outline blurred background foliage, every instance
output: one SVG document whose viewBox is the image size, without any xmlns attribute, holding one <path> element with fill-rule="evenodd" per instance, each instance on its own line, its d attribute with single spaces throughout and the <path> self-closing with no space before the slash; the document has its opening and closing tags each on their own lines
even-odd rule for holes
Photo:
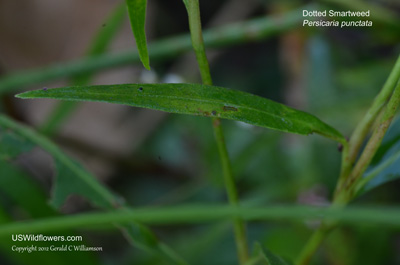
<svg viewBox="0 0 400 265">
<path fill-rule="evenodd" d="M 222 0 L 218 1 L 200 1 L 204 29 L 269 17 L 279 25 L 285 14 L 300 17 L 293 25 L 257 40 L 223 43 L 207 49 L 215 85 L 254 93 L 311 113 L 348 136 L 384 83 L 400 51 L 400 2 L 387 0 L 355 1 L 353 5 L 338 0 L 322 1 L 312 4 L 323 9 L 344 10 L 371 7 L 373 28 L 318 28 L 302 27 L 301 9 L 312 1 Z M 226 201 L 218 155 L 209 118 L 167 114 L 154 111 L 100 103 L 85 103 L 70 107 L 60 125 L 48 136 L 66 152 L 79 161 L 112 190 L 133 206 L 174 205 L 188 203 L 222 203 Z M 259 128 L 233 121 L 223 121 L 226 140 L 243 206 L 292 203 L 326 206 L 332 197 L 340 166 L 340 155 L 337 144 L 318 136 L 296 136 Z M 0 0 L 0 81 L 13 74 L 84 58 L 92 39 L 98 31 L 111 26 L 107 18 L 121 1 L 100 0 L 96 1 Z M 55 172 L 52 157 L 39 148 L 15 139 L 15 135 L 4 129 L 1 134 L 0 192 L 1 222 L 75 213 L 92 210 L 92 206 L 79 196 L 71 196 L 59 212 L 48 204 Z M 382 227 L 349 227 L 343 226 L 328 237 L 314 260 L 314 264 L 351 265 L 400 264 L 400 231 Z M 0 242 L 0 264 L 70 264 L 74 262 L 89 264 L 168 264 L 164 260 L 131 247 L 117 230 L 94 231 L 64 231 L 59 234 L 82 234 L 87 244 L 104 246 L 102 253 L 51 253 L 17 254 L 10 251 L 11 238 Z M 192 264 L 236 264 L 236 256 L 231 224 L 224 222 L 197 226 L 154 226 L 154 232 Z M 138 63 L 130 63 L 97 72 L 92 76 L 91 84 L 158 82 L 199 82 L 199 75 L 193 53 L 189 51 L 151 61 L 152 71 L 147 71 Z M 253 222 L 248 224 L 249 242 L 260 241 L 273 252 L 293 261 L 316 225 L 311 222 Z M 22 101 L 12 97 L 18 92 L 34 88 L 63 86 L 78 78 L 50 80 L 39 84 L 34 82 L 1 92 L 0 111 L 13 119 L 27 124 L 40 130 L 57 107 L 58 102 L 49 100 Z M 182 1 L 148 0 L 146 28 L 149 43 L 180 34 L 188 34 L 187 15 Z M 396 177 L 400 174 L 400 163 L 394 163 L 391 169 L 393 180 L 358 197 L 354 204 L 398 205 L 400 182 Z M 126 12 L 122 12 L 120 24 L 117 20 L 111 43 L 97 53 L 115 54 L 135 47 Z M 397 139 L 400 123 L 393 126 L 391 139 Z M 381 16 L 386 11 L 393 16 Z"/>
</svg>

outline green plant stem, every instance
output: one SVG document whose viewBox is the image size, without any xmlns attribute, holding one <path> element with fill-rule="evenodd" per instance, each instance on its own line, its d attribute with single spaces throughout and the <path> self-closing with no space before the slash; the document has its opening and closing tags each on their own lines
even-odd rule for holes
<svg viewBox="0 0 400 265">
<path fill-rule="evenodd" d="M 335 193 L 339 193 L 345 180 L 349 175 L 356 160 L 360 150 L 361 146 L 369 132 L 373 123 L 390 97 L 397 82 L 400 78 L 400 55 L 396 62 L 394 67 L 389 76 L 383 87 L 379 93 L 374 100 L 371 106 L 364 117 L 357 125 L 350 139 L 349 144 L 349 150 L 344 150 L 343 152 L 342 167 L 337 189 Z"/>
<path fill-rule="evenodd" d="M 344 146 L 341 172 L 335 192 L 333 201 L 332 208 L 342 208 L 353 198 L 359 186 L 358 182 L 370 163 L 381 143 L 383 138 L 393 119 L 400 104 L 400 55 L 390 75 L 381 91 L 375 99 L 371 107 L 361 122 L 359 123 L 354 132 L 348 146 Z M 297 265 L 305 265 L 309 263 L 309 258 L 314 254 L 324 237 L 321 232 L 317 230 L 313 235 L 309 242 L 305 246 L 298 259 Z M 383 112 L 379 125 L 377 126 L 368 142 L 355 166 L 353 167 L 354 162 L 359 152 L 361 145 L 368 133 L 374 121 L 379 115 L 382 110 Z M 328 225 L 332 228 L 334 226 Z"/>
<path fill-rule="evenodd" d="M 96 72 L 102 70 L 129 65 L 140 62 L 139 56 L 137 50 L 133 50 L 112 54 L 107 54 L 103 55 L 60 64 L 55 64 L 39 69 L 23 71 L 8 75 L 0 79 L 0 94 L 14 90 L 20 90 L 25 87 L 62 78 L 67 78 L 83 74 Z M 242 22 L 215 28 L 204 31 L 204 42 L 206 47 L 213 48 L 225 47 L 243 43 L 258 41 L 300 27 L 303 19 L 301 9 L 312 9 L 313 5 L 309 5 L 278 16 L 263 17 Z M 192 49 L 190 35 L 187 34 L 168 38 L 152 43 L 148 45 L 150 60 L 157 61 L 173 58 L 183 53 Z"/>
<path fill-rule="evenodd" d="M 224 181 L 228 196 L 229 203 L 233 206 L 239 206 L 239 200 L 237 191 L 233 176 L 231 162 L 230 162 L 225 143 L 221 125 L 219 119 L 214 118 L 213 121 L 214 132 L 216 139 L 221 162 L 223 169 Z M 234 220 L 234 230 L 236 242 L 240 264 L 244 264 L 248 259 L 248 247 L 246 231 L 245 223 L 243 219 L 237 216 Z"/>
<path fill-rule="evenodd" d="M 393 93 L 383 113 L 381 120 L 379 124 L 374 131 L 355 166 L 347 180 L 344 185 L 344 191 L 347 195 L 345 199 L 350 200 L 354 196 L 356 183 L 361 177 L 365 171 L 372 160 L 382 141 L 384 136 L 390 125 L 395 115 L 400 104 L 400 81 L 395 88 Z"/>
<path fill-rule="evenodd" d="M 22 234 L 27 233 L 40 233 L 60 231 L 67 229 L 85 229 L 96 230 L 114 227 L 115 224 L 129 224 L 133 222 L 138 222 L 148 225 L 202 224 L 211 222 L 228 220 L 234 218 L 240 217 L 245 220 L 250 221 L 286 221 L 318 219 L 322 217 L 326 220 L 332 220 L 347 224 L 351 224 L 358 227 L 362 224 L 399 228 L 400 226 L 400 207 L 387 208 L 377 207 L 352 207 L 341 209 L 291 205 L 285 205 L 265 207 L 237 207 L 226 205 L 195 205 L 174 206 L 158 208 L 154 207 L 132 208 L 127 208 L 105 212 L 94 212 L 22 221 L 5 224 L 0 225 L 0 237 L 8 237 L 14 233 Z"/>
<path fill-rule="evenodd" d="M 321 225 L 312 235 L 310 239 L 308 241 L 297 259 L 295 263 L 297 265 L 305 265 L 309 263 L 312 257 L 324 239 L 326 234 L 327 234 L 327 229 L 325 228 Z"/>
<path fill-rule="evenodd" d="M 198 0 L 184 0 L 185 5 L 188 13 L 190 31 L 192 44 L 195 52 L 203 83 L 207 85 L 212 85 L 212 80 L 211 76 L 203 39 L 200 14 L 199 4 Z M 221 125 L 220 119 L 214 117 L 212 121 L 219 153 L 223 171 L 224 181 L 227 192 L 230 205 L 237 207 L 239 204 L 238 194 L 232 172 L 232 168 L 225 142 Z M 248 259 L 248 248 L 245 224 L 242 218 L 236 217 L 234 220 L 234 231 L 236 244 L 238 252 L 239 264 L 245 264 Z"/>
</svg>

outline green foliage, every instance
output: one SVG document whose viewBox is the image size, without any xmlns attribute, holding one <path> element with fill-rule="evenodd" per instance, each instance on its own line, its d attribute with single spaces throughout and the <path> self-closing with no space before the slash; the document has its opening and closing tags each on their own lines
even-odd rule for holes
<svg viewBox="0 0 400 265">
<path fill-rule="evenodd" d="M 10 261 L 19 264 L 140 264 L 189 264 L 232 264 L 236 258 L 231 254 L 236 242 L 239 265 L 285 265 L 292 264 L 270 251 L 295 259 L 300 243 L 305 246 L 296 260 L 296 265 L 307 265 L 313 259 L 320 259 L 320 264 L 337 263 L 336 259 L 348 258 L 343 264 L 361 263 L 365 264 L 386 263 L 391 236 L 389 231 L 400 227 L 400 208 L 347 206 L 356 196 L 370 191 L 373 195 L 378 186 L 400 178 L 400 119 L 391 124 L 400 102 L 400 56 L 389 77 L 370 108 L 366 106 L 389 71 L 390 60 L 375 59 L 371 48 L 378 43 L 398 43 L 399 20 L 396 12 L 375 4 L 356 1 L 328 0 L 289 11 L 287 3 L 274 3 L 268 10 L 280 10 L 280 14 L 209 29 L 202 33 L 199 0 L 183 0 L 188 14 L 190 33 L 154 42 L 148 46 L 145 31 L 147 0 L 128 0 L 118 6 L 93 40 L 84 59 L 36 70 L 7 75 L 0 79 L 0 93 L 63 77 L 71 78 L 71 86 L 25 92 L 16 96 L 23 99 L 46 98 L 64 100 L 39 130 L 47 136 L 0 113 L 0 193 L 5 196 L 0 198 L 0 249 Z M 88 150 L 119 167 L 115 172 L 113 189 L 124 193 L 126 201 L 146 206 L 131 206 L 101 183 L 78 162 L 55 144 L 57 130 L 76 107 L 76 103 L 84 101 L 105 102 L 202 117 L 194 119 L 184 115 L 173 115 L 153 133 L 149 133 L 134 157 L 118 157 L 90 146 Z M 276 67 L 269 75 L 282 75 L 289 80 L 289 89 L 306 82 L 303 101 L 308 102 L 300 107 L 335 125 L 330 126 L 313 115 L 250 93 L 213 86 L 205 47 L 220 48 L 267 39 L 272 36 L 280 38 L 261 44 L 262 49 L 271 49 L 271 54 L 287 49 L 283 43 L 289 42 L 295 45 L 282 68 Z M 19 257 L 11 252 L 6 238 L 15 233 L 75 233 L 72 229 L 104 231 L 110 227 L 117 227 L 133 247 L 145 251 L 119 250 L 117 260 L 99 261 L 90 253 L 75 253 L 67 257 L 54 253 Z M 153 63 L 179 56 L 193 47 L 204 84 L 128 84 L 91 86 L 92 73 L 100 70 L 141 61 L 145 68 L 150 69 L 150 56 L 157 75 L 170 67 Z M 376 37 L 382 32 L 366 33 L 367 43 L 351 56 L 339 48 L 340 41 L 327 31 L 302 28 L 301 10 L 329 9 L 336 6 L 345 9 L 371 11 L 371 20 L 391 35 L 383 41 Z M 19 167 L 20 156 L 36 147 L 41 148 L 53 157 L 55 173 L 49 205 L 47 195 L 30 174 Z M 138 50 L 115 54 L 105 54 L 123 22 L 126 6 Z M 290 92 L 264 91 L 282 89 L 273 78 L 271 87 L 256 83 L 241 85 L 230 72 L 229 77 L 240 90 L 253 91 L 261 96 L 271 92 L 276 100 L 292 104 Z M 85 197 L 97 211 L 64 216 L 58 212 L 69 196 L 75 194 Z M 340 143 L 339 149 L 342 153 L 342 164 L 339 170 L 339 152 L 331 152 L 334 143 L 316 137 L 300 138 L 278 132 L 307 135 L 315 133 Z M 286 204 L 278 206 L 273 202 L 295 201 L 325 204 L 325 208 Z M 277 58 L 265 58 L 255 52 L 252 57 L 241 56 L 239 62 L 269 60 L 273 65 Z M 331 236 L 321 250 L 322 256 L 314 255 L 328 233 L 342 224 L 348 224 Z M 227 52 L 228 64 L 241 54 L 240 49 Z M 248 246 L 261 239 L 268 249 L 257 243 L 252 256 L 248 254 Z M 347 132 L 356 127 L 348 142 L 335 127 Z M 319 226 L 305 243 L 303 236 L 310 234 L 309 226 Z M 237 121 L 224 124 L 223 134 L 220 118 Z M 274 132 L 244 125 L 240 122 L 278 131 Z M 294 221 L 297 234 L 291 229 L 281 232 Z M 252 77 L 264 72 L 264 67 L 254 71 Z M 310 185 L 318 182 L 323 186 L 314 190 Z M 156 225 L 157 236 L 147 225 Z M 295 243 L 290 246 L 284 243 L 292 237 Z M 301 28 L 299 35 L 293 34 L 293 28 Z M 216 141 L 212 141 L 211 120 Z M 224 198 L 221 188 L 224 184 L 227 194 Z M 301 49 L 309 45 L 309 55 Z M 381 248 L 374 248 L 377 239 Z M 334 196 L 328 207 L 331 192 Z M 371 200 L 363 196 L 361 202 Z M 335 187 L 337 172 L 340 176 Z M 227 196 L 230 206 L 224 203 Z"/>
<path fill-rule="evenodd" d="M 65 154 L 54 144 L 45 137 L 25 126 L 15 122 L 3 115 L 0 115 L 0 126 L 4 129 L 10 130 L 25 141 L 30 142 L 29 147 L 32 145 L 38 145 L 54 157 L 57 176 L 54 185 L 51 204 L 59 209 L 64 203 L 66 198 L 72 194 L 80 195 L 84 197 L 97 207 L 110 210 L 121 207 L 123 203 L 120 198 L 112 193 L 79 164 L 74 161 Z M 130 222 L 125 226 L 121 227 L 133 244 L 138 247 L 168 258 L 174 261 L 177 260 L 177 264 L 184 264 L 176 254 L 166 246 L 159 242 L 148 228 L 134 222 Z M 25 145 L 20 142 L 16 144 L 17 148 Z M 19 148 L 18 151 L 23 151 L 24 149 Z"/>
<path fill-rule="evenodd" d="M 100 207 L 109 209 L 118 205 L 118 199 L 104 187 L 87 171 L 78 165 L 70 158 L 66 155 L 54 144 L 46 138 L 25 126 L 15 122 L 3 115 L 0 115 L 0 126 L 4 129 L 12 130 L 17 135 L 27 141 L 39 146 L 52 155 L 55 160 L 58 174 L 58 179 L 57 183 L 61 182 L 61 186 L 56 186 L 53 198 L 55 206 L 60 207 L 68 195 L 72 192 L 83 196 L 90 200 L 94 204 Z"/>
<path fill-rule="evenodd" d="M 55 210 L 47 205 L 47 197 L 39 185 L 26 173 L 22 171 L 8 162 L 0 160 L 0 176 L 2 176 L 0 179 L 0 189 L 2 193 L 6 195 L 14 201 L 18 205 L 22 208 L 31 216 L 37 218 L 43 217 L 50 216 L 55 214 Z M 29 200 L 26 200 L 24 194 L 29 194 Z M 14 192 L 16 187 L 18 187 L 18 192 Z"/>
<path fill-rule="evenodd" d="M 28 151 L 32 149 L 34 145 L 32 143 L 25 139 L 17 135 L 12 132 L 8 131 L 3 128 L 0 128 L 0 147 L 1 145 L 0 154 L 0 159 L 12 159 L 16 157 L 23 152 L 24 152 Z"/>
<path fill-rule="evenodd" d="M 147 0 L 126 0 L 126 2 L 133 32 L 135 37 L 136 42 L 139 53 L 139 55 L 144 67 L 150 71 L 149 57 L 147 48 L 147 44 L 145 30 L 145 22 L 146 12 Z"/>
<path fill-rule="evenodd" d="M 388 182 L 400 178 L 400 133 L 399 131 L 400 119 L 397 119 L 392 126 L 383 140 L 382 144 L 378 150 L 369 168 L 366 172 L 363 177 L 359 182 L 357 188 L 358 194 L 360 195 L 375 188 Z"/>
<path fill-rule="evenodd" d="M 228 119 L 245 122 L 254 125 L 273 129 L 281 131 L 305 135 L 317 133 L 339 142 L 345 142 L 343 136 L 333 128 L 311 115 L 288 107 L 270 100 L 246 93 L 219 87 L 194 84 L 127 84 L 121 85 L 74 87 L 31 91 L 20 94 L 16 97 L 28 99 L 33 98 L 48 98 L 78 101 L 96 101 L 121 104 L 158 110 L 174 113 L 187 114 Z"/>
</svg>

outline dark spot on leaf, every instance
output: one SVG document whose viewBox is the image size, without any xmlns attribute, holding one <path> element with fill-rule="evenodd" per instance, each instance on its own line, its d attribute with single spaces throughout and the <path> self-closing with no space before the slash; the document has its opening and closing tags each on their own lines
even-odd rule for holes
<svg viewBox="0 0 400 265">
<path fill-rule="evenodd" d="M 107 24 L 102 24 L 102 27 L 105 27 L 106 25 Z"/>
<path fill-rule="evenodd" d="M 214 110 L 210 113 L 214 116 L 216 116 L 217 112 Z"/>
<path fill-rule="evenodd" d="M 210 112 L 202 110 L 203 109 L 198 108 L 199 114 L 207 117 L 211 115 Z"/>
<path fill-rule="evenodd" d="M 223 106 L 223 110 L 226 111 L 237 111 L 239 110 L 235 107 L 229 106 Z"/>
<path fill-rule="evenodd" d="M 341 152 L 342 152 L 343 148 L 343 146 L 344 145 L 340 144 L 338 146 L 338 151 Z"/>
<path fill-rule="evenodd" d="M 138 89 L 139 91 L 143 91 L 143 87 L 139 87 Z"/>
</svg>

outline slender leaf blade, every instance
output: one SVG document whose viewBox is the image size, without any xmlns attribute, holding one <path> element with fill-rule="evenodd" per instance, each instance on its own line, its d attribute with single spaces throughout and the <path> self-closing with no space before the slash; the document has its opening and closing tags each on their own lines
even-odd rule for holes
<svg viewBox="0 0 400 265">
<path fill-rule="evenodd" d="M 362 178 L 357 185 L 357 191 L 358 195 L 360 195 L 386 183 L 400 178 L 400 119 L 398 118 L 391 126 L 383 139 L 382 144 L 379 148 L 372 161 L 368 169 L 365 173 Z"/>
<path fill-rule="evenodd" d="M 55 214 L 55 210 L 47 205 L 47 199 L 45 193 L 33 179 L 28 175 L 24 172 L 20 170 L 16 167 L 9 163 L 0 159 L 0 190 L 2 194 L 7 196 L 13 201 L 20 206 L 26 211 L 33 217 L 41 217 L 50 216 Z M 29 196 L 29 200 L 26 200 L 27 196 Z"/>
<path fill-rule="evenodd" d="M 146 69 L 150 70 L 149 58 L 145 30 L 145 20 L 146 12 L 147 0 L 126 0 L 129 16 L 133 33 L 134 34 L 140 58 L 143 64 Z"/>
<path fill-rule="evenodd" d="M 70 87 L 25 92 L 16 96 L 23 99 L 42 98 L 47 98 L 78 101 L 95 101 L 113 103 L 164 111 L 172 113 L 187 114 L 200 116 L 215 117 L 239 121 L 258 126 L 291 133 L 306 135 L 316 133 L 339 142 L 345 143 L 344 137 L 336 130 L 312 115 L 302 111 L 296 110 L 271 100 L 240 91 L 220 87 L 195 84 L 124 84 L 120 85 L 113 85 Z"/>
<path fill-rule="evenodd" d="M 72 194 L 78 194 L 84 196 L 92 203 L 101 208 L 112 209 L 123 204 L 118 197 L 101 184 L 88 172 L 81 166 L 61 151 L 58 147 L 45 137 L 26 126 L 17 123 L 3 115 L 0 115 L 0 136 L 2 131 L 9 131 L 7 135 L 14 135 L 15 144 L 13 146 L 18 152 L 11 153 L 12 157 L 26 150 L 31 145 L 38 145 L 54 157 L 56 166 L 57 174 L 51 204 L 57 207 L 61 206 L 67 197 Z M 138 248 L 146 250 L 170 260 L 175 264 L 184 265 L 188 264 L 171 249 L 156 238 L 148 228 L 136 222 L 132 221 L 127 223 L 127 225 L 120 226 L 129 241 Z M 10 154 L 9 152 L 4 152 L 7 159 Z M 119 207 L 123 212 L 125 207 Z M 4 139 L 0 137 L 0 144 Z M 2 154 L 0 151 L 0 159 L 2 159 Z"/>
<path fill-rule="evenodd" d="M 79 166 L 69 157 L 61 151 L 58 147 L 45 137 L 37 133 L 28 127 L 15 122 L 3 115 L 0 115 L 0 127 L 2 127 L 13 131 L 17 135 L 32 143 L 39 146 L 52 155 L 55 160 L 57 166 L 62 168 L 58 168 L 59 180 L 61 176 L 64 176 L 60 179 L 74 183 L 80 186 L 79 190 L 74 191 L 88 199 L 93 203 L 102 208 L 112 208 L 119 203 L 117 197 L 101 184 L 88 172 Z M 53 195 L 57 203 L 55 205 L 60 206 L 61 201 L 64 201 L 69 194 L 65 192 L 59 193 L 56 191 L 61 191 L 56 189 Z"/>
<path fill-rule="evenodd" d="M 21 137 L 20 136 L 15 134 L 11 131 L 3 130 L 0 126 L 0 159 L 9 160 L 7 159 L 12 159 L 24 152 L 30 151 L 34 146 L 32 143 Z"/>
</svg>

